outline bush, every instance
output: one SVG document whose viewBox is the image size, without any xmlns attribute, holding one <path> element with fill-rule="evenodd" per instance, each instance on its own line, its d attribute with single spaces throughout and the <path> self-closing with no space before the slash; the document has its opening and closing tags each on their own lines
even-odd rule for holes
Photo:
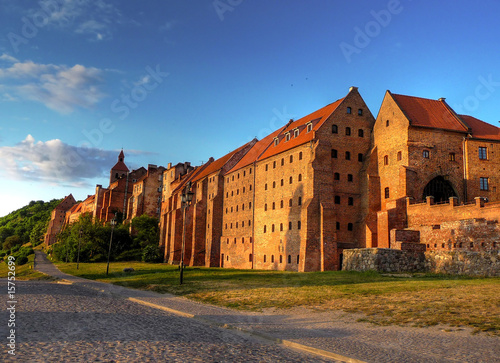
<svg viewBox="0 0 500 363">
<path fill-rule="evenodd" d="M 16 258 L 15 262 L 17 266 L 20 266 L 26 264 L 28 261 L 28 257 L 24 255 L 22 255 L 17 258 Z"/>
<path fill-rule="evenodd" d="M 140 249 L 132 249 L 134 250 L 125 251 L 116 257 L 115 261 L 141 261 L 142 259 L 143 251 Z"/>
<path fill-rule="evenodd" d="M 17 245 L 13 246 L 10 250 L 10 254 L 13 254 L 17 252 L 21 247 L 21 245 Z"/>
<path fill-rule="evenodd" d="M 145 262 L 161 262 L 162 255 L 161 257 L 159 246 L 149 245 L 144 248 L 144 251 L 142 257 L 142 261 Z"/>
</svg>

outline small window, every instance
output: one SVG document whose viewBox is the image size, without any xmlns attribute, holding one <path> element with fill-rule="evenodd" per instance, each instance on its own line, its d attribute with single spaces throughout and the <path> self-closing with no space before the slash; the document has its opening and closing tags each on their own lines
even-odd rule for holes
<svg viewBox="0 0 500 363">
<path fill-rule="evenodd" d="M 298 176 L 298 180 L 299 182 L 302 181 L 302 174 L 299 174 Z"/>
<path fill-rule="evenodd" d="M 284 202 L 282 199 L 280 202 L 280 208 L 283 208 L 284 206 Z"/>
<path fill-rule="evenodd" d="M 252 262 L 252 254 L 249 254 L 249 262 Z"/>
<path fill-rule="evenodd" d="M 353 224 L 352 223 L 348 223 L 348 229 L 347 227 L 348 231 L 353 231 Z"/>
<path fill-rule="evenodd" d="M 353 175 L 352 174 L 348 174 L 348 179 L 347 177 L 348 182 L 353 182 Z"/>
<path fill-rule="evenodd" d="M 263 260 L 264 264 L 266 261 L 266 255 L 264 255 Z"/>
<path fill-rule="evenodd" d="M 292 207 L 293 205 L 293 199 L 289 199 L 289 207 Z"/>
<path fill-rule="evenodd" d="M 282 261 L 282 255 L 280 255 L 280 260 L 279 262 L 281 265 Z"/>
<path fill-rule="evenodd" d="M 351 107 L 347 107 L 347 114 L 351 114 Z"/>
<path fill-rule="evenodd" d="M 292 184 L 293 182 L 293 178 L 291 175 L 289 179 L 289 184 Z"/>
<path fill-rule="evenodd" d="M 274 232 L 275 230 L 275 226 L 276 225 L 272 224 L 272 230 L 270 231 Z"/>
<path fill-rule="evenodd" d="M 274 255 L 271 255 L 271 262 L 274 263 Z"/>
<path fill-rule="evenodd" d="M 284 180 L 282 178 L 281 180 L 281 186 L 285 185 L 284 184 Z"/>
<path fill-rule="evenodd" d="M 274 140 L 274 146 L 277 146 L 279 144 L 279 140 L 280 139 L 276 138 Z"/>
<path fill-rule="evenodd" d="M 263 233 L 266 233 L 267 229 L 267 227 L 268 226 L 264 225 Z"/>
<path fill-rule="evenodd" d="M 284 166 L 284 158 L 282 158 L 281 161 L 281 166 Z"/>
<path fill-rule="evenodd" d="M 276 167 L 276 161 L 273 161 L 273 169 L 277 168 Z"/>
<path fill-rule="evenodd" d="M 266 182 L 265 186 L 265 190 L 267 190 L 268 189 L 267 184 Z"/>
<path fill-rule="evenodd" d="M 358 129 L 358 137 L 364 137 L 364 130 L 362 129 Z"/>
<path fill-rule="evenodd" d="M 487 160 L 487 148 L 485 147 L 479 147 L 479 159 L 482 160 Z"/>
<path fill-rule="evenodd" d="M 340 180 L 340 175 L 337 171 L 335 174 L 334 172 L 334 180 Z"/>
<path fill-rule="evenodd" d="M 387 187 L 384 189 L 385 199 L 388 199 L 390 194 L 389 189 L 389 187 Z"/>
<path fill-rule="evenodd" d="M 286 132 L 285 139 L 287 141 L 289 141 L 291 136 L 289 132 L 287 134 Z"/>
<path fill-rule="evenodd" d="M 402 159 L 402 152 L 400 151 L 398 151 L 397 156 L 397 161 L 401 161 Z"/>
<path fill-rule="evenodd" d="M 252 168 L 249 169 L 249 174 L 252 174 Z"/>
<path fill-rule="evenodd" d="M 455 153 L 449 153 L 449 161 L 455 161 Z"/>
<path fill-rule="evenodd" d="M 293 163 L 293 155 L 290 155 L 290 163 Z"/>
<path fill-rule="evenodd" d="M 232 181 L 234 181 L 234 174 L 232 177 Z"/>
<path fill-rule="evenodd" d="M 332 149 L 331 152 L 331 157 L 333 158 L 337 158 L 337 155 L 338 153 L 336 149 Z"/>
<path fill-rule="evenodd" d="M 290 220 L 289 225 L 289 230 L 292 230 L 292 223 Z"/>
<path fill-rule="evenodd" d="M 291 255 L 288 255 L 288 263 L 291 264 Z"/>
<path fill-rule="evenodd" d="M 334 199 L 335 204 L 340 204 L 341 199 L 340 196 L 335 196 Z"/>
<path fill-rule="evenodd" d="M 345 135 L 348 136 L 352 135 L 351 134 L 351 129 L 350 127 L 346 127 L 345 131 Z"/>
<path fill-rule="evenodd" d="M 280 223 L 280 231 L 283 231 L 283 223 Z"/>
<path fill-rule="evenodd" d="M 250 192 L 252 189 L 252 185 L 250 183 L 249 188 Z"/>
<path fill-rule="evenodd" d="M 336 230 L 340 230 L 340 222 L 336 222 Z"/>
<path fill-rule="evenodd" d="M 335 124 L 333 124 L 332 127 L 332 134 L 337 134 L 338 132 L 338 126 Z"/>
<path fill-rule="evenodd" d="M 388 165 L 389 161 L 388 163 L 388 155 L 385 155 L 383 159 L 383 161 L 384 165 Z"/>
<path fill-rule="evenodd" d="M 308 123 L 307 126 L 307 132 L 313 131 L 312 130 L 312 123 Z"/>
<path fill-rule="evenodd" d="M 243 172 L 243 177 L 245 177 L 246 173 L 245 169 Z"/>
<path fill-rule="evenodd" d="M 362 153 L 358 153 L 358 160 L 359 162 L 363 162 L 363 154 Z"/>
<path fill-rule="evenodd" d="M 353 197 L 349 197 L 348 200 L 348 205 L 352 206 L 353 204 Z"/>
<path fill-rule="evenodd" d="M 266 164 L 265 167 L 265 171 L 268 171 L 268 164 Z"/>
<path fill-rule="evenodd" d="M 294 132 L 294 137 L 298 137 L 299 135 L 299 129 L 295 129 Z"/>
<path fill-rule="evenodd" d="M 483 191 L 488 191 L 489 189 L 488 182 L 488 178 L 486 177 L 481 177 L 480 180 L 480 190 Z"/>
<path fill-rule="evenodd" d="M 298 205 L 301 205 L 302 203 L 302 199 L 299 195 L 298 200 Z"/>
<path fill-rule="evenodd" d="M 276 182 L 273 182 L 273 188 L 277 187 L 276 186 Z"/>
<path fill-rule="evenodd" d="M 390 121 L 388 120 L 386 120 L 386 127 L 389 127 L 390 123 Z"/>
<path fill-rule="evenodd" d="M 363 115 L 363 110 L 362 109 L 358 109 L 358 115 L 361 115 L 359 116 Z"/>
<path fill-rule="evenodd" d="M 267 202 L 264 206 L 264 210 L 267 211 Z"/>
<path fill-rule="evenodd" d="M 302 160 L 302 152 L 299 152 L 299 160 Z"/>
<path fill-rule="evenodd" d="M 350 153 L 351 152 L 347 151 L 345 153 L 345 158 L 346 160 L 350 160 Z"/>
<path fill-rule="evenodd" d="M 275 210 L 275 202 L 273 202 L 272 205 L 272 209 Z"/>
<path fill-rule="evenodd" d="M 297 255 L 297 259 L 296 260 L 298 265 L 299 263 L 299 255 Z"/>
<path fill-rule="evenodd" d="M 429 156 L 429 151 L 427 150 L 423 150 L 423 158 L 427 158 L 428 160 Z"/>
</svg>

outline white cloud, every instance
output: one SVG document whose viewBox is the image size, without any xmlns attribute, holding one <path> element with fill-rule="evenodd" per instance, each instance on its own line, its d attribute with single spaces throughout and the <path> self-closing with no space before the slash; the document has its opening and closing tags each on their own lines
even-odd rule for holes
<svg viewBox="0 0 500 363">
<path fill-rule="evenodd" d="M 113 5 L 101 0 L 43 0 L 39 2 L 40 7 L 48 14 L 47 23 L 49 26 L 66 30 L 71 30 L 78 34 L 91 35 L 89 39 L 91 41 L 111 39 L 114 31 L 114 25 L 127 22 L 121 12 Z M 39 9 L 32 9 L 34 15 Z"/>
<path fill-rule="evenodd" d="M 69 145 L 58 139 L 51 140 L 44 142 L 40 141 L 36 142 L 32 135 L 28 135 L 24 140 L 12 147 L 0 147 L 0 159 L 2 163 L 2 169 L 9 179 L 38 181 L 60 185 L 69 185 L 77 187 L 86 186 L 89 179 L 107 176 L 112 166 L 116 163 L 118 152 L 93 148 L 86 148 Z"/>
<path fill-rule="evenodd" d="M 15 100 L 11 93 L 16 93 L 19 97 L 40 102 L 44 104 L 48 107 L 61 113 L 69 113 L 78 107 L 89 108 L 98 103 L 106 95 L 100 91 L 100 85 L 102 78 L 103 71 L 93 67 L 87 67 L 77 64 L 70 68 L 64 65 L 42 64 L 38 64 L 31 61 L 22 62 L 18 61 L 8 67 L 0 68 L 0 78 L 12 80 L 11 84 L 4 84 L 4 88 L 9 92 L 4 94 L 2 100 Z M 9 56 L 5 54 L 1 57 L 8 58 Z"/>
</svg>

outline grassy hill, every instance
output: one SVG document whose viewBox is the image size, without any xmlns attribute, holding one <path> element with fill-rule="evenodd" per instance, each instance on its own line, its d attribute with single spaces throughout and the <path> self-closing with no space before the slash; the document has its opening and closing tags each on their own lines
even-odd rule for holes
<svg viewBox="0 0 500 363">
<path fill-rule="evenodd" d="M 31 201 L 28 205 L 10 213 L 4 217 L 0 217 L 0 249 L 7 238 L 17 236 L 23 244 L 31 242 L 34 247 L 42 241 L 47 228 L 52 210 L 61 202 L 61 199 L 54 199 L 48 202 L 40 201 Z"/>
</svg>

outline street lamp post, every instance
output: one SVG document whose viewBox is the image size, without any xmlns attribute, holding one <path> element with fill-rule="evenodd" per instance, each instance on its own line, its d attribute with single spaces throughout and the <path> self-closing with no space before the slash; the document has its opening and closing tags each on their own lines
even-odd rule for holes
<svg viewBox="0 0 500 363">
<path fill-rule="evenodd" d="M 81 228 L 79 231 L 79 240 L 78 245 L 77 262 L 77 271 L 79 268 L 79 262 L 80 250 L 81 242 L 82 232 L 83 232 Z"/>
<path fill-rule="evenodd" d="M 107 276 L 109 272 L 109 265 L 111 249 L 113 236 L 113 232 L 116 224 L 116 214 L 115 217 L 110 221 L 111 227 L 111 234 L 109 246 L 107 261 L 107 265 L 106 274 Z"/>
<path fill-rule="evenodd" d="M 180 283 L 182 286 L 183 282 L 184 259 L 185 249 L 185 245 L 186 215 L 187 209 L 188 209 L 193 197 L 194 192 L 191 192 L 191 181 L 189 181 L 183 191 L 181 196 L 181 200 L 183 211 L 183 222 L 182 245 L 181 253 L 180 268 Z"/>
</svg>

